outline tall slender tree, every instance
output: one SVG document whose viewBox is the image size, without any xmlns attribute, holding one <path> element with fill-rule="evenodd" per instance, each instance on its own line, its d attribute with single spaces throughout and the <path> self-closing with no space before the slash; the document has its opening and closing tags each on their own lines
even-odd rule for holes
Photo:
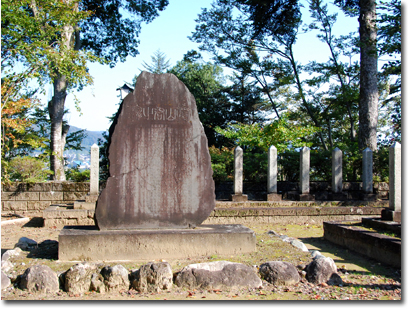
<svg viewBox="0 0 409 309">
<path fill-rule="evenodd" d="M 335 3 L 343 8 L 344 12 L 352 16 L 359 16 L 360 52 L 360 91 L 359 114 L 359 120 L 358 143 L 361 150 L 368 148 L 374 151 L 377 149 L 378 102 L 379 98 L 378 81 L 378 57 L 377 52 L 376 0 L 336 0 Z"/>
<path fill-rule="evenodd" d="M 53 85 L 53 96 L 48 106 L 51 123 L 51 148 L 50 165 L 54 174 L 53 179 L 60 181 L 65 180 L 63 164 L 63 147 L 66 134 L 63 125 L 64 106 L 68 92 L 75 88 L 79 89 L 93 82 L 87 68 L 87 62 L 97 61 L 108 64 L 112 67 L 119 61 L 124 61 L 128 55 L 133 56 L 138 54 L 137 48 L 139 44 L 138 35 L 141 29 L 141 22 L 151 22 L 168 4 L 168 0 L 18 0 L 6 0 L 2 2 L 2 41 L 8 42 L 7 56 L 24 62 L 35 69 L 40 64 L 45 63 L 38 72 L 43 80 L 51 81 Z M 54 29 L 49 37 L 41 40 L 43 49 L 39 48 L 39 54 L 32 48 L 37 46 L 38 38 L 42 38 L 43 33 L 50 29 Z M 19 49 L 13 46 L 24 47 Z M 3 10 L 4 2 L 7 4 Z"/>
</svg>

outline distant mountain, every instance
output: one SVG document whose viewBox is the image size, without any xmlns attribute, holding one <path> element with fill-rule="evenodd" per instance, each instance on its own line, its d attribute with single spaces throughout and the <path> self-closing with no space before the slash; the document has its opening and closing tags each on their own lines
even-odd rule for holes
<svg viewBox="0 0 409 309">
<path fill-rule="evenodd" d="M 88 153 L 90 152 L 90 148 L 94 143 L 98 145 L 98 139 L 101 138 L 102 140 L 102 133 L 105 131 L 90 131 L 86 130 L 85 132 L 87 136 L 87 137 L 84 138 L 81 144 L 81 146 L 85 149 L 83 149 L 82 153 Z M 74 126 L 70 126 L 69 133 L 75 132 L 83 129 Z"/>
</svg>

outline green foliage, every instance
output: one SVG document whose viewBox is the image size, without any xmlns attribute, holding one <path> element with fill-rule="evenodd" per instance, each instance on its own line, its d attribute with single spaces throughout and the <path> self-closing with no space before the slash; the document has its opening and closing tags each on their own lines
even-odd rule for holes
<svg viewBox="0 0 409 309">
<path fill-rule="evenodd" d="M 78 166 L 77 166 L 67 170 L 66 173 L 67 179 L 76 182 L 85 182 L 90 180 L 90 171 L 91 170 L 87 169 L 81 171 Z"/>
<path fill-rule="evenodd" d="M 28 183 L 43 182 L 47 180 L 47 176 L 52 174 L 51 170 L 46 169 L 46 165 L 44 161 L 37 158 L 32 157 L 28 156 L 20 157 L 22 156 L 17 156 L 10 161 L 8 168 L 9 168 L 10 180 L 24 182 Z"/>
<path fill-rule="evenodd" d="M 234 161 L 234 148 L 230 149 L 226 147 L 221 147 L 223 148 L 219 149 L 214 146 L 210 146 L 209 150 L 211 158 L 211 162 L 213 171 L 213 178 L 215 182 L 233 181 Z"/>
<path fill-rule="evenodd" d="M 245 146 L 251 149 L 261 149 L 265 152 L 267 152 L 269 147 L 273 145 L 277 148 L 277 152 L 280 153 L 286 150 L 305 146 L 310 147 L 312 142 L 308 142 L 308 137 L 318 130 L 311 125 L 302 126 L 289 121 L 287 115 L 283 115 L 280 120 L 275 120 L 268 124 L 231 124 L 228 129 L 215 128 L 217 132 L 230 139 L 237 145 Z"/>
<path fill-rule="evenodd" d="M 153 56 L 151 56 L 151 64 L 146 63 L 144 60 L 143 65 L 143 66 L 147 71 L 151 73 L 158 74 L 166 73 L 166 72 L 170 66 L 170 62 L 166 59 L 166 55 L 158 49 L 159 50 L 155 51 Z"/>
<path fill-rule="evenodd" d="M 224 78 L 221 67 L 210 63 L 202 63 L 198 60 L 194 62 L 191 60 L 183 60 L 178 62 L 169 72 L 178 77 L 186 86 L 193 95 L 196 101 L 199 117 L 203 125 L 208 141 L 209 146 L 214 145 L 219 148 L 226 144 L 227 140 L 218 134 L 214 128 L 218 126 L 224 128 L 229 120 L 231 120 L 230 109 L 231 105 L 224 91 Z"/>
</svg>

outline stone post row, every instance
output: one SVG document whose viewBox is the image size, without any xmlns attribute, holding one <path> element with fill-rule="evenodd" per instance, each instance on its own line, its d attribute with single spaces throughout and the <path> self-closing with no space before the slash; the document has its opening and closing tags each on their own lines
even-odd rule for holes
<svg viewBox="0 0 409 309">
<path fill-rule="evenodd" d="M 232 201 L 235 202 L 243 202 L 248 200 L 248 196 L 243 194 L 243 151 L 241 147 L 237 146 L 234 151 L 234 193 L 232 196 Z"/>
</svg>

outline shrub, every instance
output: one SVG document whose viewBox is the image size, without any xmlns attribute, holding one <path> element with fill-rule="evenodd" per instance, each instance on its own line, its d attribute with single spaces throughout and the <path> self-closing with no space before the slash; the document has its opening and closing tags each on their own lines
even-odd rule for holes
<svg viewBox="0 0 409 309">
<path fill-rule="evenodd" d="M 89 169 L 85 169 L 81 171 L 78 166 L 71 168 L 66 171 L 66 176 L 67 180 L 70 180 L 76 182 L 85 182 L 90 180 L 90 171 Z"/>
<path fill-rule="evenodd" d="M 9 166 L 10 180 L 15 181 L 19 181 L 28 183 L 43 182 L 47 180 L 49 174 L 50 176 L 53 172 L 46 168 L 46 164 L 41 160 L 37 158 L 28 156 L 21 157 L 19 156 L 11 159 Z"/>
</svg>

